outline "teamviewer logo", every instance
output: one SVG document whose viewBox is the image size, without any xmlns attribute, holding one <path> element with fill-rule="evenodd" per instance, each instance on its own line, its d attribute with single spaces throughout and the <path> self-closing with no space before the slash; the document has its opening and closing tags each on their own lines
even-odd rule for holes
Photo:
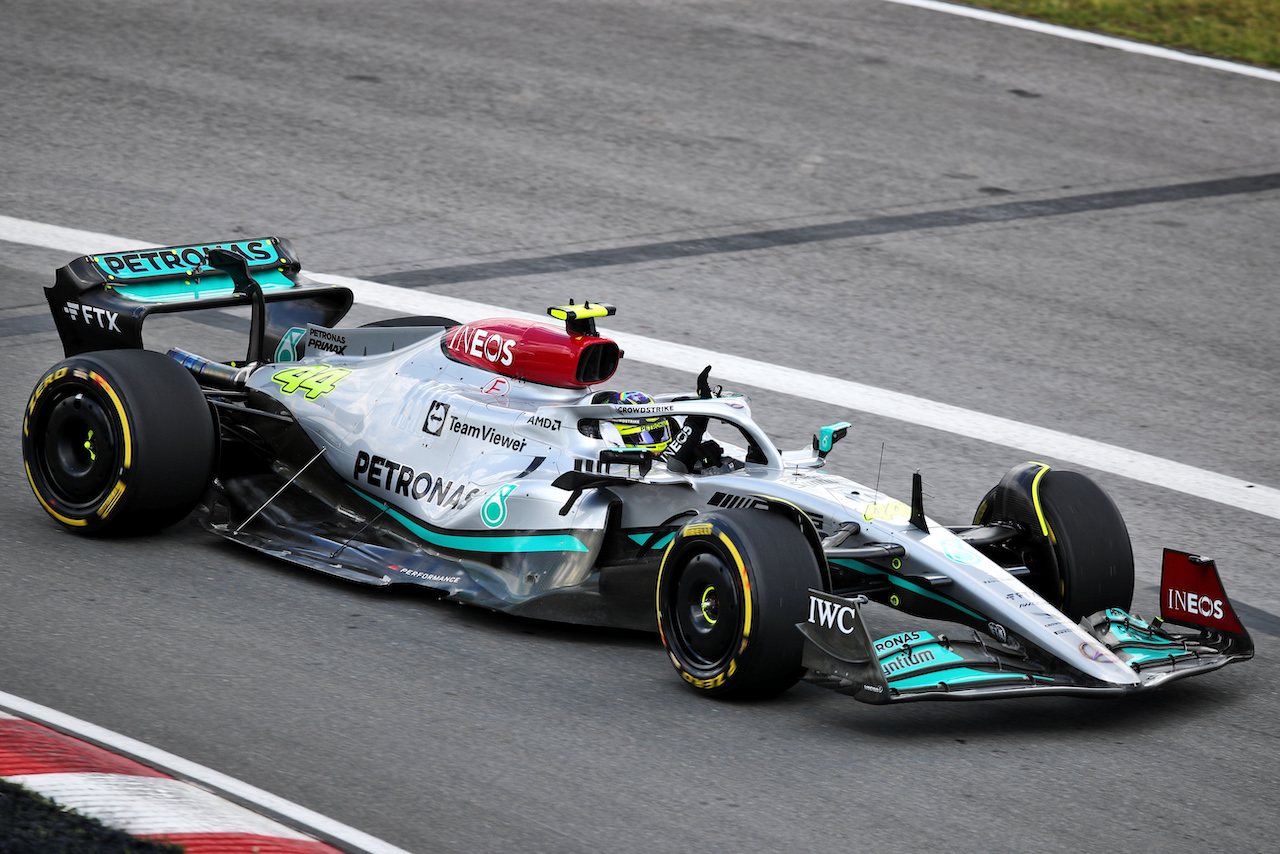
<svg viewBox="0 0 1280 854">
<path fill-rule="evenodd" d="M 449 404 L 438 401 L 433 401 L 430 407 L 422 429 L 426 434 L 438 436 L 442 433 L 450 407 Z"/>
</svg>

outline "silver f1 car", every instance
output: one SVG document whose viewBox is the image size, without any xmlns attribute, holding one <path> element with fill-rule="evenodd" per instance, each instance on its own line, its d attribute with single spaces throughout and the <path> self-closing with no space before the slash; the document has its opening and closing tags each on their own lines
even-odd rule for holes
<svg viewBox="0 0 1280 854">
<path fill-rule="evenodd" d="M 972 524 L 945 526 L 926 516 L 918 473 L 908 503 L 823 470 L 825 458 L 850 427 L 846 421 L 821 428 L 810 447 L 781 453 L 753 420 L 747 398 L 712 388 L 704 370 L 694 393 L 650 395 L 605 389 L 623 354 L 594 324 L 615 309 L 593 303 L 550 308 L 554 323 L 499 319 L 463 324 L 444 318 L 403 318 L 356 328 L 337 326 L 353 301 L 348 289 L 310 284 L 286 240 L 266 238 L 81 257 L 60 270 L 46 294 L 67 355 L 34 387 L 23 423 L 23 453 L 30 485 L 49 516 L 77 532 L 107 535 L 162 528 L 192 512 L 211 532 L 273 557 L 366 585 L 417 585 L 453 599 L 533 618 L 658 630 L 674 668 L 696 690 L 712 696 L 762 696 L 783 690 L 802 677 L 871 703 L 1052 694 L 1119 696 L 1251 658 L 1253 643 L 1233 611 L 1211 560 L 1166 551 L 1159 618 L 1145 621 L 1130 613 L 1135 570 L 1127 529 L 1113 501 L 1085 476 L 1030 462 L 1013 468 L 981 501 Z M 250 339 L 245 360 L 217 361 L 177 349 L 164 354 L 142 349 L 141 324 L 152 313 L 250 306 Z M 868 629 L 864 606 L 873 601 L 910 616 L 958 624 L 945 634 L 921 628 L 877 638 Z"/>
</svg>

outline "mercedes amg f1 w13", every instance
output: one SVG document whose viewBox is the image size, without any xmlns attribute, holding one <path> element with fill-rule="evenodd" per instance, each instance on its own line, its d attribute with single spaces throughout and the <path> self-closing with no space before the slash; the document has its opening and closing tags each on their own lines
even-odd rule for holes
<svg viewBox="0 0 1280 854">
<path fill-rule="evenodd" d="M 926 515 L 919 474 L 907 502 L 823 470 L 826 457 L 851 426 L 845 421 L 820 428 L 810 447 L 781 452 L 753 420 L 748 398 L 712 388 L 704 370 L 693 393 L 646 394 L 607 388 L 623 354 L 595 325 L 615 309 L 595 302 L 552 307 L 550 323 L 500 318 L 464 324 L 440 317 L 401 318 L 354 328 L 338 325 L 353 302 L 350 290 L 309 282 L 288 242 L 271 237 L 80 257 L 59 270 L 46 295 L 67 355 L 36 384 L 23 420 L 23 453 L 30 486 L 49 516 L 77 533 L 105 535 L 158 529 L 195 513 L 212 533 L 284 561 L 370 586 L 416 585 L 455 600 L 533 618 L 657 630 L 676 672 L 697 691 L 714 696 L 763 696 L 804 678 L 870 703 L 1056 694 L 1122 696 L 1253 657 L 1252 641 L 1232 609 L 1212 560 L 1166 550 L 1158 617 L 1146 621 L 1130 613 L 1135 571 L 1127 529 L 1112 499 L 1084 475 L 1033 462 L 1015 466 L 984 496 L 971 523 L 945 526 Z M 152 314 L 237 306 L 251 309 L 246 357 L 222 362 L 176 348 L 164 354 L 142 348 L 142 324 Z M 915 617 L 956 625 L 945 633 L 924 627 L 877 637 L 866 622 L 869 601 Z"/>
</svg>

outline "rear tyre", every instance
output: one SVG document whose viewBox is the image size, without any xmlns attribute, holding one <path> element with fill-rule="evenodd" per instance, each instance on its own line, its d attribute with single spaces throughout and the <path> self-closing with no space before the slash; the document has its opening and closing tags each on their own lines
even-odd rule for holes
<svg viewBox="0 0 1280 854">
<path fill-rule="evenodd" d="M 698 516 L 684 525 L 666 551 L 656 584 L 659 631 L 671 661 L 682 678 L 702 695 L 727 698 L 757 698 L 775 695 L 792 686 L 802 675 L 803 637 L 796 626 L 807 614 L 808 589 L 823 586 L 817 560 L 797 522 L 781 514 L 742 509 Z"/>
<path fill-rule="evenodd" d="M 1134 567 L 1131 543 L 1124 520 L 1111 497 L 1089 478 L 1076 472 L 1052 470 L 1040 463 L 1029 463 L 1013 468 L 981 502 L 974 523 L 1013 522 L 1029 533 L 1021 541 L 1021 557 L 1031 571 L 1027 584 L 1074 621 L 1109 607 L 1128 609 L 1133 601 Z"/>
<path fill-rule="evenodd" d="M 210 410 L 196 380 L 174 360 L 150 350 L 111 350 L 83 354 L 66 359 L 49 370 L 33 391 L 24 417 L 22 446 L 25 467 L 33 492 L 49 515 L 68 528 L 86 534 L 114 535 L 159 530 L 180 520 L 190 512 L 211 480 L 215 451 L 215 429 Z"/>
</svg>

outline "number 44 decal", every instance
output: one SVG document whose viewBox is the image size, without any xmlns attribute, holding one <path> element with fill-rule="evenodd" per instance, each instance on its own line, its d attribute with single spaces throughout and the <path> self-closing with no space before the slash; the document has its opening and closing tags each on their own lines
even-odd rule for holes
<svg viewBox="0 0 1280 854">
<path fill-rule="evenodd" d="M 335 367 L 325 364 L 316 364 L 288 368 L 278 371 L 272 375 L 272 380 L 280 384 L 282 393 L 291 394 L 300 389 L 305 391 L 305 397 L 310 400 L 333 391 L 339 381 L 351 373 L 350 369 Z"/>
</svg>

